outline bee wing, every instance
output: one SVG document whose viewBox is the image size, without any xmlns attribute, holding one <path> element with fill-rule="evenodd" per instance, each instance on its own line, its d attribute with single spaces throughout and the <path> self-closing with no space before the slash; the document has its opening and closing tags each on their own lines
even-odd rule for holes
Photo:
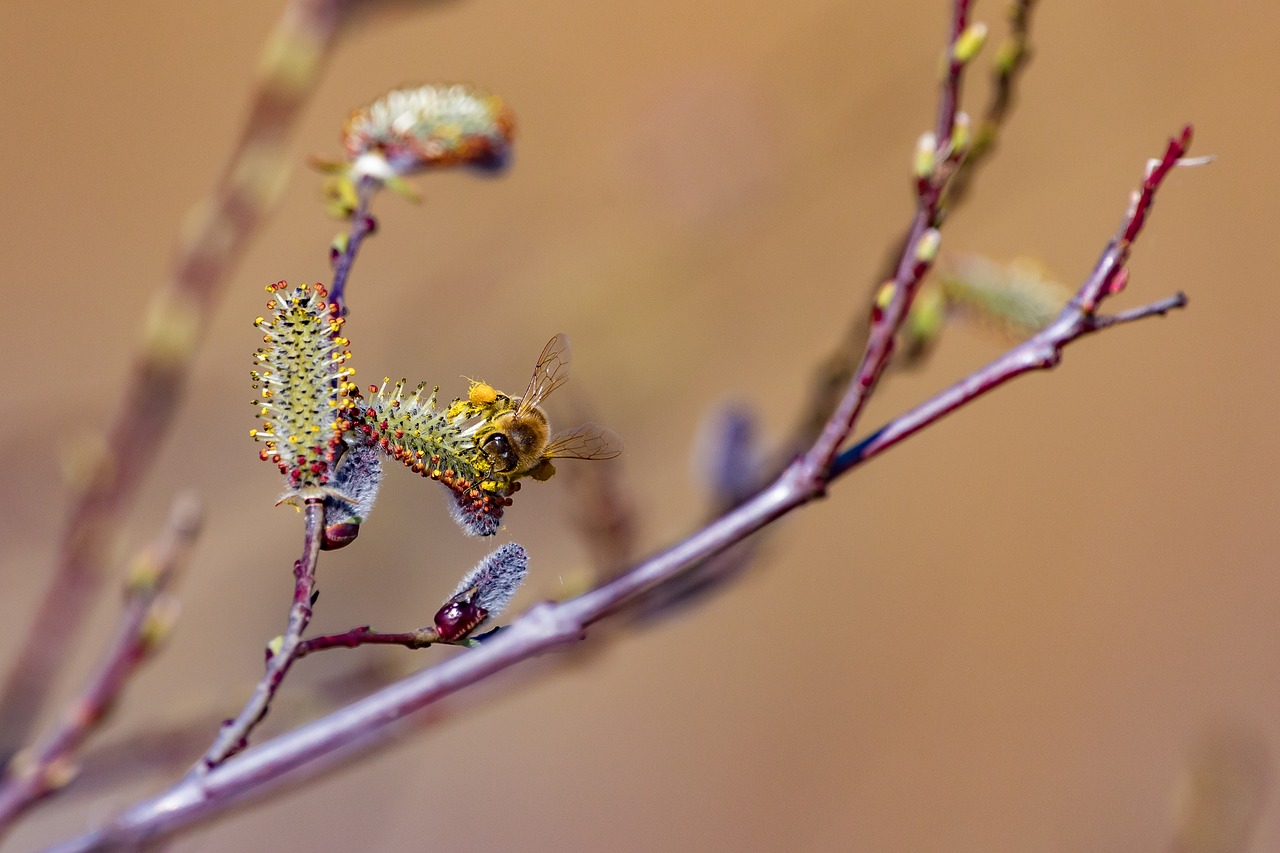
<svg viewBox="0 0 1280 853">
<path fill-rule="evenodd" d="M 622 452 L 624 445 L 620 436 L 612 430 L 595 423 L 586 423 L 578 427 L 559 433 L 549 442 L 543 454 L 544 458 L 569 458 L 593 460 L 601 460 L 614 458 Z"/>
<path fill-rule="evenodd" d="M 567 336 L 561 333 L 551 339 L 544 348 L 538 360 L 526 391 L 520 399 L 516 412 L 516 417 L 522 416 L 538 405 L 554 391 L 568 380 L 569 372 L 571 349 Z"/>
</svg>

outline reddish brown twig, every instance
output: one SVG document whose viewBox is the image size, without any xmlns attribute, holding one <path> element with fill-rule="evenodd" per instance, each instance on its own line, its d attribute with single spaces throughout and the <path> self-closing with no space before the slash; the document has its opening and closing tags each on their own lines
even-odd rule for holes
<svg viewBox="0 0 1280 853">
<path fill-rule="evenodd" d="M 356 627 L 342 633 L 310 638 L 298 644 L 294 659 L 300 659 L 315 652 L 338 648 L 354 649 L 366 645 L 397 645 L 412 649 L 421 649 L 441 641 L 434 628 L 425 628 L 410 632 L 388 633 L 373 631 L 368 625 Z"/>
<path fill-rule="evenodd" d="M 186 386 L 189 370 L 224 288 L 228 273 L 244 254 L 257 227 L 274 203 L 287 168 L 285 144 L 332 48 L 342 14 L 354 0 L 291 0 L 267 43 L 245 125 L 216 185 L 194 211 L 191 225 L 177 247 L 171 277 L 154 300 L 128 386 L 118 397 L 122 401 L 101 441 L 102 449 L 92 470 L 77 485 L 55 570 L 23 645 L 0 690 L 0 761 L 28 740 L 33 720 L 43 707 L 61 661 L 67 659 L 92 602 L 99 596 L 111 545 L 155 456 L 156 444 L 167 434 Z"/>
<path fill-rule="evenodd" d="M 1140 189 L 1134 196 L 1121 226 L 1100 257 L 1091 274 L 1059 316 L 1050 326 L 987 366 L 877 431 L 863 441 L 843 452 L 831 465 L 831 476 L 837 476 L 929 425 L 956 408 L 1022 374 L 1055 366 L 1065 345 L 1079 338 L 1112 326 L 1151 316 L 1158 316 L 1186 305 L 1186 297 L 1180 293 L 1146 306 L 1113 315 L 1098 315 L 1094 313 L 1100 301 L 1122 289 L 1127 273 L 1125 266 L 1133 241 L 1142 229 L 1159 186 L 1186 152 L 1192 136 L 1192 129 L 1188 124 L 1177 137 L 1170 140 L 1163 156 L 1149 172 Z"/>
<path fill-rule="evenodd" d="M 1016 101 L 1018 81 L 1031 59 L 1030 26 L 1035 0 L 1015 0 L 1009 11 L 1009 32 L 1003 44 L 998 47 L 993 69 L 992 92 L 985 111 L 974 127 L 972 143 L 947 190 L 946 207 L 952 211 L 964 199 L 982 165 L 988 161 L 998 142 L 999 136 Z"/>
<path fill-rule="evenodd" d="M 964 58 L 957 55 L 957 46 L 967 29 L 968 1 L 958 0 L 954 3 L 947 55 L 947 69 L 942 81 L 933 140 L 923 139 L 916 157 L 927 156 L 930 162 L 917 165 L 917 210 L 895 267 L 894 279 L 887 284 L 889 297 L 886 304 L 876 306 L 861 362 L 835 411 L 827 420 L 814 443 L 790 469 L 791 475 L 801 477 L 816 494 L 822 490 L 828 466 L 852 430 L 893 351 L 894 341 L 922 280 L 936 256 L 942 197 L 948 182 L 961 158 L 953 143 L 963 73 L 967 64 Z"/>
<path fill-rule="evenodd" d="M 1035 0 L 1014 0 L 1009 12 L 1009 32 L 1003 44 L 998 48 L 993 71 L 993 90 L 984 114 L 978 119 L 972 132 L 972 141 L 960 160 L 955 163 L 939 201 L 940 211 L 945 217 L 953 214 L 967 197 L 981 166 L 988 161 L 1017 100 L 1018 84 L 1032 56 L 1030 26 Z M 866 350 L 872 323 L 872 312 L 865 306 L 854 319 L 848 332 L 835 350 L 818 369 L 811 398 L 789 444 L 782 449 L 778 470 L 796 454 L 809 447 L 828 420 L 848 387 Z M 869 296 L 873 301 L 886 280 L 894 281 L 914 229 L 912 225 L 897 241 Z M 898 354 L 896 363 L 915 365 L 930 349 L 909 351 Z"/>
<path fill-rule="evenodd" d="M 311 498 L 304 503 L 303 510 L 305 530 L 303 552 L 294 565 L 295 589 L 286 632 L 269 648 L 265 671 L 250 699 L 235 719 L 225 722 L 212 744 L 190 774 L 197 777 L 245 748 L 252 730 L 268 713 L 271 702 L 297 656 L 301 636 L 310 622 L 315 592 L 315 573 L 324 526 L 324 504 L 321 498 Z"/>
<path fill-rule="evenodd" d="M 944 161 L 945 168 L 933 177 L 939 191 L 927 201 L 933 208 L 926 216 L 937 224 L 965 199 L 980 166 L 989 158 L 1016 99 L 1017 83 L 1031 56 L 1030 23 L 1034 0 L 1014 0 L 1009 12 L 1009 35 L 1000 47 L 994 64 L 992 96 L 968 146 L 952 152 Z M 867 354 L 872 329 L 886 321 L 880 312 L 863 309 L 838 347 L 820 366 L 811 399 L 788 442 L 780 450 L 769 476 L 774 476 L 796 456 L 810 448 L 849 389 L 860 359 Z M 715 559 L 714 564 L 697 568 L 675 585 L 666 585 L 642 606 L 646 615 L 654 615 L 690 596 L 708 593 L 724 581 L 741 574 L 749 565 L 755 550 L 749 543 Z M 963 32 L 965 10 L 959 6 L 954 9 L 949 55 L 938 119 L 940 128 L 951 116 L 952 133 L 958 116 L 959 82 L 965 64 L 956 62 L 955 45 L 959 33 Z M 917 220 L 897 242 L 888 267 L 870 294 L 873 301 L 883 290 L 883 279 L 898 283 L 904 259 L 917 238 Z M 932 348 L 922 347 L 899 353 L 895 364 L 918 365 Z M 938 141 L 935 154 L 945 151 L 944 142 Z M 880 371 L 890 368 L 888 352 Z M 754 490 L 768 481 L 762 478 L 752 485 Z"/>
<path fill-rule="evenodd" d="M 1146 177 L 1119 230 L 1062 316 L 1052 326 L 938 397 L 941 402 L 924 406 L 883 428 L 827 465 L 814 466 L 820 450 L 849 416 L 840 412 L 812 454 L 796 460 L 774 483 L 720 519 L 599 588 L 559 604 L 541 603 L 475 650 L 426 669 L 315 722 L 257 747 L 195 779 L 188 778 L 155 799 L 138 804 L 106 826 L 54 849 L 55 853 L 100 851 L 163 837 L 225 810 L 232 802 L 304 773 L 302 768 L 320 758 L 349 749 L 368 747 L 396 721 L 440 699 L 532 657 L 581 638 L 586 629 L 645 592 L 731 546 L 781 516 L 821 495 L 830 481 L 894 445 L 899 440 L 1029 370 L 1055 365 L 1064 346 L 1094 331 L 1166 312 L 1186 303 L 1181 295 L 1111 317 L 1094 313 L 1099 302 L 1119 289 L 1132 240 L 1139 234 L 1158 187 L 1184 153 L 1191 137 L 1187 127 Z M 853 392 L 866 393 L 861 384 Z"/>
<path fill-rule="evenodd" d="M 330 289 L 330 299 L 339 305 L 341 315 L 346 317 L 347 309 L 345 293 L 351 270 L 364 240 L 377 231 L 377 223 L 369 210 L 379 185 L 369 178 L 362 178 L 356 182 L 357 205 L 352 217 L 345 242 L 340 251 L 335 250 L 332 259 L 334 273 Z"/>
<path fill-rule="evenodd" d="M 132 675 L 156 650 L 166 631 L 166 591 L 185 562 L 200 528 L 201 509 L 194 497 L 186 496 L 176 501 L 160 538 L 136 558 L 115 638 L 88 682 L 66 708 L 61 718 L 34 746 L 17 754 L 0 784 L 0 837 L 22 813 L 46 796 L 64 787 L 75 776 L 75 756 L 84 742 L 93 733 L 123 693 Z"/>
</svg>

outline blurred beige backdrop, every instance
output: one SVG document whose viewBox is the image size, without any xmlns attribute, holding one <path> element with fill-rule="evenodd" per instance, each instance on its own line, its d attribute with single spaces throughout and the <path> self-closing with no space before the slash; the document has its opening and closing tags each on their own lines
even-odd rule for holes
<svg viewBox="0 0 1280 853">
<path fill-rule="evenodd" d="M 1006 258 L 1030 254 L 1072 284 L 1090 269 L 1148 158 L 1187 120 L 1198 127 L 1193 153 L 1219 155 L 1214 166 L 1174 174 L 1134 255 L 1127 306 L 1185 289 L 1190 310 L 1081 342 L 1055 373 L 1019 381 L 879 459 L 779 527 L 755 573 L 698 609 L 557 667 L 552 659 L 463 698 L 368 761 L 179 840 L 172 850 L 747 851 L 1168 850 L 1188 763 L 1216 748 L 1258 775 L 1280 756 L 1277 398 L 1273 211 L 1280 186 L 1274 3 L 1045 1 L 1035 19 L 1036 57 L 1000 155 L 946 231 L 946 245 Z M 550 407 L 554 418 L 586 405 L 628 440 L 621 464 L 647 553 L 692 529 L 706 497 L 691 455 L 706 413 L 728 400 L 752 405 L 773 439 L 793 423 L 815 365 L 841 335 L 911 206 L 907 170 L 915 137 L 933 123 L 933 80 L 947 15 L 945 3 L 685 0 L 629 4 L 458 0 L 366 25 L 339 49 L 291 147 L 297 158 L 338 153 L 338 129 L 350 109 L 400 82 L 463 79 L 503 93 L 521 122 L 514 167 L 496 182 L 456 173 L 420 180 L 425 206 L 380 198 L 381 231 L 366 247 L 352 280 L 350 334 L 361 378 L 406 375 L 460 393 L 466 374 L 518 389 L 545 339 L 562 330 L 575 342 L 575 379 Z M 164 279 L 180 219 L 215 177 L 241 118 L 257 54 L 280 2 L 86 4 L 56 0 L 10 8 L 4 18 L 0 176 L 10 409 L 0 443 L 0 614 L 10 658 L 50 565 L 65 503 L 58 453 L 112 411 L 149 292 Z M 328 280 L 327 245 L 336 228 L 317 202 L 318 177 L 299 167 L 223 302 L 173 439 L 164 441 L 128 541 L 144 541 L 178 485 L 197 488 L 211 502 L 208 527 L 182 589 L 185 610 L 169 649 L 143 674 L 97 742 L 79 787 L 32 816 L 6 849 L 29 849 L 79 831 L 175 778 L 259 675 L 262 644 L 283 628 L 299 531 L 294 513 L 272 508 L 280 483 L 249 440 L 253 327 L 269 280 Z M 322 560 L 316 631 L 420 626 L 489 544 L 459 537 L 437 488 L 394 470 L 357 546 Z M 530 548 L 533 577 L 516 606 L 560 593 L 587 558 L 569 522 L 568 482 L 529 485 L 500 535 Z M 334 684 L 408 671 L 448 652 L 369 649 L 308 659 L 293 672 L 268 731 L 321 712 Z M 888 382 L 865 422 L 869 429 L 1000 352 L 998 341 L 956 327 L 926 371 Z M 1271 791 L 1250 850 L 1280 848 L 1280 807 Z M 65 697 L 90 665 L 99 639 L 87 640 L 61 689 Z M 115 595 L 98 609 L 87 638 L 107 636 Z M 978 3 L 974 15 L 1000 25 L 1004 4 Z"/>
</svg>

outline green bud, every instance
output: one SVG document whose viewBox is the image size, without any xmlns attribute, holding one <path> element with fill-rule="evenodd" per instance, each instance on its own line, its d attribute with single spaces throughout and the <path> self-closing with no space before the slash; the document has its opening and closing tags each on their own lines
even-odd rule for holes
<svg viewBox="0 0 1280 853">
<path fill-rule="evenodd" d="M 960 35 L 953 46 L 953 56 L 956 62 L 968 63 L 981 51 L 988 34 L 988 29 L 986 24 L 982 22 L 977 22 L 967 27 Z"/>
<path fill-rule="evenodd" d="M 170 636 L 180 614 L 180 603 L 176 596 L 168 595 L 160 595 L 153 603 L 139 631 L 138 638 L 146 652 L 152 652 Z"/>
<path fill-rule="evenodd" d="M 971 140 L 971 121 L 967 113 L 960 111 L 956 116 L 952 132 L 952 150 L 958 152 L 962 152 L 966 150 Z"/>
<path fill-rule="evenodd" d="M 935 228 L 929 228 L 921 237 L 917 243 L 915 251 L 915 257 L 918 262 L 929 264 L 933 262 L 937 256 L 940 247 L 941 239 L 940 231 Z"/>
<path fill-rule="evenodd" d="M 1009 38 L 1003 42 L 997 52 L 995 60 L 995 66 L 998 73 L 1004 76 L 1010 75 L 1025 53 L 1025 47 L 1023 41 L 1015 38 Z"/>
<path fill-rule="evenodd" d="M 946 304 L 941 288 L 936 286 L 923 288 L 913 302 L 909 311 L 906 326 L 906 333 L 921 345 L 926 345 L 935 341 L 942 331 L 946 321 Z"/>
<path fill-rule="evenodd" d="M 932 176 L 936 167 L 937 136 L 932 132 L 926 132 L 919 137 L 915 150 L 913 160 L 913 174 L 919 179 L 924 179 Z"/>
<path fill-rule="evenodd" d="M 189 362 L 200 335 L 200 310 L 191 298 L 180 294 L 162 293 L 152 300 L 144 320 L 142 355 L 150 367 L 165 372 L 170 372 Z"/>
</svg>

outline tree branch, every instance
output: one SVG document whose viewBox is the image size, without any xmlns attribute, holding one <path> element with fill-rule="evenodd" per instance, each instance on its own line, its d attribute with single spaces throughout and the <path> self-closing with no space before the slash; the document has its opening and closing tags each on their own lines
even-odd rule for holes
<svg viewBox="0 0 1280 853">
<path fill-rule="evenodd" d="M 968 197 L 976 176 L 992 154 L 1017 99 L 1018 84 L 1033 54 L 1030 37 L 1031 14 L 1036 0 L 1014 0 L 1008 14 L 1009 32 L 995 59 L 993 91 L 985 112 L 978 121 L 968 149 L 954 167 L 941 201 L 943 215 L 950 217 Z M 855 317 L 843 340 L 818 370 L 811 398 L 782 457 L 784 461 L 810 445 L 839 403 L 866 349 L 870 333 L 872 311 L 864 309 Z M 909 227 L 897 240 L 884 269 L 876 280 L 871 299 L 882 290 L 884 280 L 893 281 L 912 232 Z M 904 352 L 898 358 L 907 363 L 923 354 Z"/>
<path fill-rule="evenodd" d="M 1147 306 L 1113 315 L 1096 315 L 1094 311 L 1101 300 L 1121 291 L 1127 281 L 1126 263 L 1134 240 L 1142 229 L 1158 188 L 1172 169 L 1184 155 L 1190 143 L 1192 130 L 1188 124 L 1178 136 L 1170 140 L 1161 159 L 1145 178 L 1140 191 L 1135 193 L 1120 227 L 1099 258 L 1092 272 L 1056 320 L 1045 329 L 985 367 L 908 413 L 899 417 L 864 440 L 840 454 L 830 468 L 833 477 L 844 473 L 972 400 L 1024 373 L 1057 366 L 1063 346 L 1081 337 L 1114 326 L 1151 316 L 1160 316 L 1187 303 L 1186 296 L 1180 293 Z"/>
<path fill-rule="evenodd" d="M 936 256 L 942 213 L 941 203 L 947 185 L 963 157 L 963 150 L 955 145 L 956 120 L 963 74 L 972 56 L 961 55 L 958 49 L 968 30 L 968 0 L 954 0 L 947 52 L 947 68 L 941 84 L 935 132 L 922 138 L 917 151 L 917 210 L 896 264 L 894 278 L 880 291 L 888 295 L 887 303 L 873 307 L 872 322 L 862 360 L 842 399 L 819 433 L 816 441 L 792 467 L 817 495 L 824 488 L 827 469 L 838 450 L 850 434 L 893 352 L 894 340 L 921 283 Z"/>
<path fill-rule="evenodd" d="M 304 778 L 309 764 L 329 755 L 368 747 L 388 733 L 391 724 L 428 705 L 532 657 L 581 638 L 588 627 L 623 607 L 638 595 L 717 554 L 790 511 L 817 498 L 828 483 L 910 435 L 1022 373 L 1056 365 L 1063 347 L 1090 333 L 1144 317 L 1162 314 L 1185 303 L 1180 295 L 1113 317 L 1093 315 L 1098 302 L 1118 291 L 1130 245 L 1140 231 L 1157 189 L 1184 152 L 1190 138 L 1190 127 L 1171 142 L 1159 164 L 1150 172 L 1132 203 L 1120 229 L 1071 303 L 1050 327 L 914 411 L 890 423 L 819 471 L 816 490 L 811 455 L 799 458 L 771 485 L 710 525 L 599 588 L 559 604 L 541 603 L 476 649 L 415 674 L 327 716 L 252 749 L 196 778 L 189 777 L 158 797 L 135 806 L 104 827 L 52 849 L 54 853 L 82 853 L 117 849 L 156 840 L 226 810 L 233 802 L 284 782 Z M 848 415 L 836 413 L 837 427 Z M 866 393 L 860 385 L 851 394 Z"/>
<path fill-rule="evenodd" d="M 168 283 L 156 294 L 127 387 L 118 397 L 122 402 L 100 440 L 92 469 L 79 481 L 63 535 L 57 565 L 25 639 L 0 691 L 0 765 L 26 741 L 64 660 L 69 658 L 91 604 L 100 594 L 111 545 L 185 393 L 189 370 L 221 297 L 229 272 L 245 253 L 258 226 L 274 205 L 286 171 L 286 143 L 315 85 L 337 35 L 343 10 L 357 0 L 290 0 L 264 48 L 258 81 L 240 137 L 215 186 L 193 210 L 193 223 L 179 243 Z"/>
<path fill-rule="evenodd" d="M 294 565 L 295 589 L 286 632 L 269 648 L 265 672 L 249 701 L 236 718 L 225 723 L 213 743 L 188 776 L 198 777 L 245 748 L 252 730 L 268 713 L 270 704 L 292 664 L 297 659 L 301 636 L 310 622 L 315 593 L 315 573 L 324 526 L 324 506 L 322 498 L 309 498 L 304 504 L 303 510 L 305 526 L 303 552 Z"/>
<path fill-rule="evenodd" d="M 166 604 L 173 601 L 165 595 L 179 569 L 184 565 L 200 529 L 202 510 L 193 496 L 184 496 L 175 501 L 161 537 L 137 556 L 114 640 L 82 690 L 67 706 L 61 718 L 34 747 L 16 754 L 0 786 L 0 836 L 7 832 L 17 818 L 44 797 L 62 788 L 75 777 L 74 755 L 112 709 L 137 669 L 155 652 L 166 631 Z"/>
<path fill-rule="evenodd" d="M 332 260 L 334 274 L 330 289 L 331 300 L 340 306 L 340 316 L 346 316 L 347 312 L 345 289 L 354 261 L 365 238 L 375 233 L 378 225 L 370 213 L 370 208 L 378 187 L 372 179 L 365 177 L 356 182 L 357 207 L 352 217 L 347 236 L 341 251 L 335 251 Z"/>
<path fill-rule="evenodd" d="M 312 653 L 337 648 L 353 649 L 366 645 L 399 645 L 411 649 L 421 649 L 441 642 L 439 635 L 434 628 L 425 628 L 409 632 L 389 633 L 373 631 L 368 625 L 357 627 L 341 633 L 310 638 L 298 644 L 295 659 L 300 659 Z"/>
</svg>

